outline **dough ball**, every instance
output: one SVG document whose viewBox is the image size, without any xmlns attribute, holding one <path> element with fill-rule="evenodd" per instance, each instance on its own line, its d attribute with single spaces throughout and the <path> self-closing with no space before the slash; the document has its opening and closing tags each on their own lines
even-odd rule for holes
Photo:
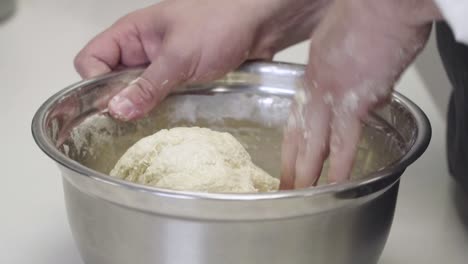
<svg viewBox="0 0 468 264">
<path fill-rule="evenodd" d="M 252 163 L 251 158 L 245 149 L 231 134 L 213 131 L 206 128 L 190 127 L 179 127 L 168 130 L 162 130 L 150 136 L 143 138 L 131 147 L 127 151 L 120 159 L 110 173 L 110 175 L 129 181 L 156 187 L 176 190 L 222 193 L 266 192 L 278 190 L 279 180 L 274 178 Z"/>
</svg>

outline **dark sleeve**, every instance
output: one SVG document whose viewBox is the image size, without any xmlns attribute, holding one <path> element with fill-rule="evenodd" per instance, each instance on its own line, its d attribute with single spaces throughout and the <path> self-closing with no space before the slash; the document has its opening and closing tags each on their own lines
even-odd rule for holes
<svg viewBox="0 0 468 264">
<path fill-rule="evenodd" d="M 468 46 L 456 42 L 453 33 L 450 28 L 446 23 L 437 23 L 436 28 L 438 49 L 447 75 L 450 81 L 452 88 L 452 92 L 449 104 L 449 109 L 447 119 L 447 148 L 449 169 L 451 174 L 464 189 L 468 192 Z"/>
</svg>

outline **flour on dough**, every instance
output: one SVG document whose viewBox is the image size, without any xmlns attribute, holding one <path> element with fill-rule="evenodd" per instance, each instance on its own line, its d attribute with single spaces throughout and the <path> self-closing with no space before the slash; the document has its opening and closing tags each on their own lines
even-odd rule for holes
<svg viewBox="0 0 468 264">
<path fill-rule="evenodd" d="M 110 173 L 110 175 L 129 181 L 157 187 L 177 190 L 220 193 L 268 192 L 278 190 L 279 180 L 271 176 L 254 164 L 246 150 L 231 134 L 213 131 L 207 128 L 189 127 L 179 127 L 168 130 L 162 130 L 150 136 L 143 138 L 131 147 L 127 151 L 120 159 Z"/>
</svg>

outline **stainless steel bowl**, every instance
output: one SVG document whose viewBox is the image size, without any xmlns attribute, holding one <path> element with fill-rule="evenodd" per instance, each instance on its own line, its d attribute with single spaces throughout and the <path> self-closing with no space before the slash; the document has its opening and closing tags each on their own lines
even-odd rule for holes
<svg viewBox="0 0 468 264">
<path fill-rule="evenodd" d="M 59 164 L 62 174 L 68 215 L 71 228 L 84 261 L 89 264 L 170 263 L 218 264 L 239 263 L 272 264 L 297 263 L 357 264 L 376 263 L 384 246 L 392 222 L 400 177 L 406 168 L 424 152 L 429 142 L 431 133 L 429 122 L 421 110 L 401 94 L 395 93 L 388 105 L 372 114 L 364 124 L 364 134 L 351 182 L 333 185 L 322 184 L 314 188 L 258 194 L 212 194 L 183 192 L 158 189 L 122 181 L 105 175 L 125 149 L 142 137 L 165 127 L 199 125 L 233 133 L 247 148 L 255 162 L 273 175 L 278 176 L 282 131 L 291 98 L 301 81 L 304 70 L 303 66 L 280 63 L 253 62 L 245 65 L 220 80 L 207 84 L 181 87 L 145 119 L 132 123 L 117 122 L 102 112 L 111 96 L 120 90 L 141 73 L 141 68 L 111 74 L 70 86 L 47 100 L 35 115 L 32 126 L 34 138 L 41 149 Z"/>
</svg>

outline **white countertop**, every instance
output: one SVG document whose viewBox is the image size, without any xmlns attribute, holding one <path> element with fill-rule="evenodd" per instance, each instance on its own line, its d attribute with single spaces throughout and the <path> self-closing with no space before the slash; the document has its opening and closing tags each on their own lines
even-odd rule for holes
<svg viewBox="0 0 468 264">
<path fill-rule="evenodd" d="M 75 54 L 91 37 L 127 12 L 154 2 L 149 0 L 132 1 L 100 0 L 43 0 L 39 1 L 25 0 L 19 2 L 18 11 L 11 19 L 0 24 L 0 120 L 1 124 L 0 149 L 1 186 L 0 191 L 0 263 L 71 264 L 82 263 L 76 249 L 67 223 L 60 176 L 55 164 L 35 146 L 30 131 L 30 122 L 34 113 L 41 103 L 55 92 L 79 79 L 72 66 L 72 61 Z M 413 263 L 438 264 L 460 264 L 468 262 L 468 219 L 464 219 L 465 227 L 456 209 L 453 181 L 448 175 L 445 152 L 445 108 L 449 87 L 441 67 L 433 41 L 414 67 L 410 68 L 397 88 L 415 101 L 428 114 L 433 126 L 433 139 L 425 155 L 407 170 L 402 180 L 395 218 L 388 242 L 379 264 Z M 307 56 L 307 45 L 302 44 L 279 54 L 278 60 L 304 62 Z"/>
</svg>

